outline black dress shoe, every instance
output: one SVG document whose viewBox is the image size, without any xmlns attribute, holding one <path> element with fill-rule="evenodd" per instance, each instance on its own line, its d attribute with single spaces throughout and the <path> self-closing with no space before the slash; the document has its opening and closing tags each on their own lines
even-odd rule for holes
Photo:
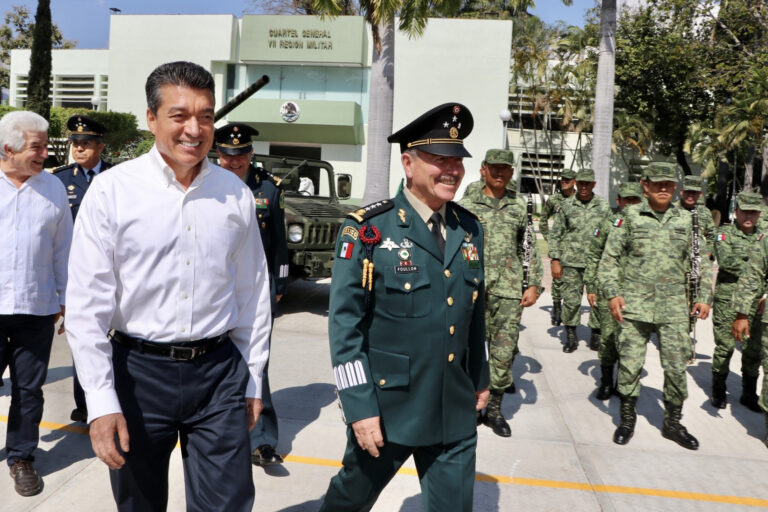
<svg viewBox="0 0 768 512">
<path fill-rule="evenodd" d="M 83 423 L 87 423 L 87 410 L 75 408 L 71 413 L 70 417 L 71 421 Z"/>
<path fill-rule="evenodd" d="M 42 490 L 43 485 L 42 480 L 38 473 L 34 468 L 31 461 L 27 460 L 17 459 L 10 468 L 10 473 L 14 481 L 16 492 L 22 496 L 33 496 L 39 494 Z"/>
<path fill-rule="evenodd" d="M 261 445 L 253 451 L 251 456 L 253 464 L 262 467 L 277 464 L 282 464 L 284 461 L 280 455 L 276 453 L 273 447 L 269 445 Z"/>
</svg>

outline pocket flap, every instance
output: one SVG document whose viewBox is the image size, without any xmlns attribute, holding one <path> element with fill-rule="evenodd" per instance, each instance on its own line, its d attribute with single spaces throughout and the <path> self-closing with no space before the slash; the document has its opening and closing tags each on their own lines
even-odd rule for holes
<svg viewBox="0 0 768 512">
<path fill-rule="evenodd" d="M 409 382 L 410 356 L 381 351 L 370 347 L 368 354 L 372 377 L 376 386 L 383 389 L 408 386 Z"/>
</svg>

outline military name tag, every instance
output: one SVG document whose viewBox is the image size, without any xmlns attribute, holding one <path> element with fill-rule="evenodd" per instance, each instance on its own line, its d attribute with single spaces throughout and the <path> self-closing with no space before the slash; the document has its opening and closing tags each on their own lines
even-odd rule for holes
<svg viewBox="0 0 768 512">
<path fill-rule="evenodd" d="M 69 194 L 68 197 L 68 199 L 77 199 L 78 196 L 75 194 Z"/>
<path fill-rule="evenodd" d="M 419 271 L 419 267 L 416 265 L 404 265 L 400 265 L 395 267 L 395 273 L 398 274 L 403 274 L 414 273 Z"/>
</svg>

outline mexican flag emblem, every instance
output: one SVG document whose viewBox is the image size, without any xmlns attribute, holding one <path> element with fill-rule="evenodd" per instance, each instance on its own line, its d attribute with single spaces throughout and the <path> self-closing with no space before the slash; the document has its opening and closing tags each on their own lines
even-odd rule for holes
<svg viewBox="0 0 768 512">
<path fill-rule="evenodd" d="M 352 256 L 354 245 L 352 242 L 343 242 L 339 247 L 337 257 L 343 259 L 350 259 Z"/>
<path fill-rule="evenodd" d="M 618 218 L 614 220 L 613 225 L 615 227 L 621 227 L 622 223 L 623 225 L 623 220 L 622 218 Z"/>
</svg>

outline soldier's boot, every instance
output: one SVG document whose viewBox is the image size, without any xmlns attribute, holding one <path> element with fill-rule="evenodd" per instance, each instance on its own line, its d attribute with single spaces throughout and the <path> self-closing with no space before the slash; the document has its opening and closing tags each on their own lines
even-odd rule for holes
<svg viewBox="0 0 768 512">
<path fill-rule="evenodd" d="M 601 329 L 592 329 L 591 332 L 589 346 L 590 350 L 598 351 L 601 339 Z"/>
<path fill-rule="evenodd" d="M 578 340 L 576 334 L 576 326 L 566 326 L 566 341 L 563 347 L 563 352 L 570 353 L 576 350 L 578 346 Z"/>
<path fill-rule="evenodd" d="M 608 400 L 614 391 L 613 378 L 613 365 L 601 365 L 601 380 L 595 397 L 599 400 Z"/>
<path fill-rule="evenodd" d="M 621 396 L 620 415 L 620 421 L 619 425 L 615 431 L 613 436 L 613 440 L 616 444 L 623 445 L 627 444 L 633 436 L 637 417 L 636 409 L 637 401 L 637 397 L 629 397 Z"/>
<path fill-rule="evenodd" d="M 674 441 L 681 446 L 690 450 L 697 450 L 699 446 L 699 442 L 695 437 L 688 433 L 687 429 L 680 423 L 682 412 L 682 405 L 674 405 L 665 401 L 665 418 L 663 423 L 662 432 L 663 437 Z"/>
<path fill-rule="evenodd" d="M 503 391 L 492 391 L 486 410 L 485 420 L 485 424 L 490 427 L 495 434 L 502 437 L 511 437 L 511 429 L 501 412 L 501 403 L 504 395 Z"/>
<path fill-rule="evenodd" d="M 757 376 L 750 376 L 742 375 L 742 394 L 739 402 L 750 410 L 758 413 L 762 411 L 758 404 L 759 397 L 756 393 L 757 380 Z"/>
<path fill-rule="evenodd" d="M 726 387 L 726 381 L 727 375 L 717 372 L 712 372 L 712 391 L 711 402 L 714 407 L 721 409 L 725 409 L 727 404 Z"/>
<path fill-rule="evenodd" d="M 551 322 L 553 326 L 557 326 L 561 324 L 561 320 L 562 304 L 560 300 L 556 300 L 558 301 L 553 301 L 553 308 L 551 318 Z"/>
</svg>

